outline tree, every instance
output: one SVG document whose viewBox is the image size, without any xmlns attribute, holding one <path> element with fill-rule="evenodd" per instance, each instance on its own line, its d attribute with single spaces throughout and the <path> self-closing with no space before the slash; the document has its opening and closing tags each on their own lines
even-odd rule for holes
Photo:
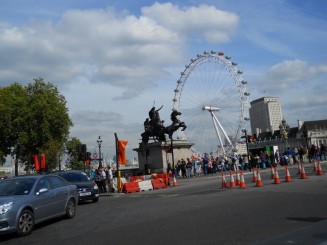
<svg viewBox="0 0 327 245">
<path fill-rule="evenodd" d="M 79 161 L 78 159 L 79 155 L 79 150 L 78 152 L 79 145 L 82 145 L 81 141 L 78 138 L 74 137 L 66 142 L 66 155 L 67 153 L 66 166 L 67 168 L 76 169 L 83 169 L 84 166 L 83 165 L 84 163 Z"/>
<path fill-rule="evenodd" d="M 13 83 L 10 87 L 0 87 L 0 113 L 1 117 L 0 124 L 0 157 L 2 158 L 10 154 L 13 156 L 16 155 L 15 167 L 15 175 L 17 175 L 18 167 L 18 158 L 16 157 L 20 155 L 20 135 L 22 130 L 23 132 L 25 122 L 22 116 L 26 113 L 27 105 L 27 92 L 25 88 L 21 85 L 17 83 Z"/>
<path fill-rule="evenodd" d="M 51 152 L 55 154 L 47 156 L 47 162 L 48 170 L 51 170 L 59 163 L 60 155 L 63 151 L 64 144 L 68 138 L 69 130 L 72 125 L 72 121 L 69 117 L 64 96 L 59 93 L 57 87 L 50 83 L 45 83 L 41 77 L 24 87 L 16 83 L 6 88 L 1 88 L 0 93 L 0 111 L 1 115 L 5 115 L 6 119 L 0 125 L 0 133 L 1 137 L 0 154 L 5 155 L 9 153 L 16 156 L 16 161 L 20 161 L 25 167 L 27 171 L 33 169 L 32 155 Z M 17 166 L 15 174 L 17 175 Z M 54 153 L 54 149 L 58 150 Z"/>
</svg>

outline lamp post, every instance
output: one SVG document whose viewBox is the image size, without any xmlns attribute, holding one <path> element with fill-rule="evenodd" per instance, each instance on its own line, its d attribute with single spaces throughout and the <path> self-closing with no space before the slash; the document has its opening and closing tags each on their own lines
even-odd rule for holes
<svg viewBox="0 0 327 245">
<path fill-rule="evenodd" d="M 102 140 L 100 136 L 99 137 L 97 141 L 97 142 L 99 149 L 99 168 L 103 167 L 102 166 L 101 152 L 101 148 Z"/>
<path fill-rule="evenodd" d="M 246 144 L 247 158 L 249 166 L 249 170 L 251 173 L 251 167 L 252 163 L 251 165 L 249 155 L 248 139 L 247 131 L 246 129 L 242 129 L 242 131 L 244 134 L 245 135 L 241 137 L 243 138 L 244 136 Z"/>
<path fill-rule="evenodd" d="M 280 124 L 279 126 L 280 132 L 280 133 L 285 140 L 285 144 L 286 144 L 285 148 L 287 149 L 288 145 L 288 134 L 290 130 L 290 126 L 287 124 L 285 119 L 283 119 Z"/>
</svg>

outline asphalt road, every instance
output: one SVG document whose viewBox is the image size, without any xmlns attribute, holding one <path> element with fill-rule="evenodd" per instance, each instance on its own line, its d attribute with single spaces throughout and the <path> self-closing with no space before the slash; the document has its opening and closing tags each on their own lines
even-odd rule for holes
<svg viewBox="0 0 327 245">
<path fill-rule="evenodd" d="M 315 175 L 312 164 L 306 164 L 306 174 L 309 179 L 300 179 L 297 166 L 290 166 L 291 182 L 285 182 L 285 168 L 280 166 L 278 171 L 281 183 L 276 185 L 271 178 L 270 169 L 260 171 L 263 182 L 263 187 L 256 187 L 252 180 L 253 174 L 246 171 L 245 176 L 246 188 L 221 188 L 221 173 L 211 176 L 203 176 L 189 179 L 177 178 L 178 187 L 171 187 L 164 189 L 128 194 L 117 193 L 101 196 L 99 203 L 85 203 L 78 206 L 78 212 L 73 220 L 58 219 L 38 225 L 31 235 L 24 237 L 18 237 L 14 235 L 7 235 L 0 237 L 0 243 L 5 244 L 95 244 L 225 244 L 327 244 L 327 163 L 323 163 L 324 175 Z M 226 178 L 228 185 L 230 180 L 227 174 Z"/>
</svg>

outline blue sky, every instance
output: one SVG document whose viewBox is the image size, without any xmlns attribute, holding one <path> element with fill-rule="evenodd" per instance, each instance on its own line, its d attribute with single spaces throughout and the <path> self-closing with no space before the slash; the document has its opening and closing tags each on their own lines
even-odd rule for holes
<svg viewBox="0 0 327 245">
<path fill-rule="evenodd" d="M 250 101 L 265 96 L 276 96 L 280 98 L 284 117 L 291 126 L 296 126 L 298 118 L 305 121 L 325 119 L 327 96 L 326 80 L 327 76 L 327 1 L 309 0 L 273 0 L 159 1 L 139 1 L 133 0 L 101 1 L 93 0 L 63 1 L 0 0 L 0 85 L 5 86 L 15 81 L 25 84 L 31 82 L 33 78 L 42 77 L 45 81 L 54 83 L 65 97 L 74 126 L 71 130 L 71 137 L 77 137 L 86 143 L 91 152 L 97 150 L 96 140 L 101 134 L 104 154 L 109 157 L 114 154 L 114 132 L 121 138 L 129 141 L 127 152 L 129 158 L 137 155 L 131 150 L 138 146 L 143 128 L 143 122 L 154 102 L 156 106 L 164 106 L 160 112 L 162 118 L 168 123 L 177 81 L 186 64 L 200 52 L 213 50 L 222 51 L 239 63 L 238 67 L 244 72 L 243 76 L 248 82 L 247 89 L 250 93 Z"/>
</svg>

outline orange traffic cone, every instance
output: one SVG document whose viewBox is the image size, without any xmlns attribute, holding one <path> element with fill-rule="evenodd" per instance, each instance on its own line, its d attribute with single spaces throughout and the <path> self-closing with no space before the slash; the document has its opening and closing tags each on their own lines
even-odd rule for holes
<svg viewBox="0 0 327 245">
<path fill-rule="evenodd" d="M 291 182 L 291 177 L 289 171 L 288 166 L 286 166 L 286 171 L 285 182 Z"/>
<path fill-rule="evenodd" d="M 259 171 L 258 169 L 257 172 L 258 170 L 257 175 L 256 187 L 262 187 L 263 185 Z"/>
<path fill-rule="evenodd" d="M 228 188 L 225 177 L 223 171 L 222 174 L 222 186 L 223 190 L 224 188 Z"/>
<path fill-rule="evenodd" d="M 321 162 L 318 162 L 318 168 L 317 175 L 323 175 L 323 171 L 321 166 Z"/>
<path fill-rule="evenodd" d="M 277 169 L 275 169 L 275 173 L 274 184 L 280 184 L 280 180 Z"/>
<path fill-rule="evenodd" d="M 240 175 L 237 169 L 236 172 L 236 185 L 238 185 L 239 186 L 241 182 L 240 179 Z"/>
<path fill-rule="evenodd" d="M 240 173 L 240 183 L 239 187 L 242 189 L 246 188 L 246 185 L 242 171 Z"/>
<path fill-rule="evenodd" d="M 175 175 L 174 174 L 173 181 L 173 186 L 176 187 L 177 185 L 177 183 Z"/>
<path fill-rule="evenodd" d="M 271 179 L 275 179 L 275 169 L 271 164 Z"/>
<path fill-rule="evenodd" d="M 236 183 L 235 183 L 232 171 L 230 169 L 230 188 L 232 188 L 236 187 Z"/>
<path fill-rule="evenodd" d="M 297 174 L 301 174 L 301 164 L 303 163 L 298 162 L 298 170 Z"/>
<path fill-rule="evenodd" d="M 252 167 L 253 173 L 253 182 L 256 183 L 257 181 L 257 171 L 259 170 L 257 170 L 253 168 Z"/>
<path fill-rule="evenodd" d="M 314 168 L 313 172 L 314 171 L 318 171 L 318 167 L 317 162 L 316 160 L 313 160 Z"/>
<path fill-rule="evenodd" d="M 305 172 L 305 169 L 303 164 L 302 163 L 301 170 L 301 175 L 300 179 L 307 179 L 308 178 Z"/>
</svg>

